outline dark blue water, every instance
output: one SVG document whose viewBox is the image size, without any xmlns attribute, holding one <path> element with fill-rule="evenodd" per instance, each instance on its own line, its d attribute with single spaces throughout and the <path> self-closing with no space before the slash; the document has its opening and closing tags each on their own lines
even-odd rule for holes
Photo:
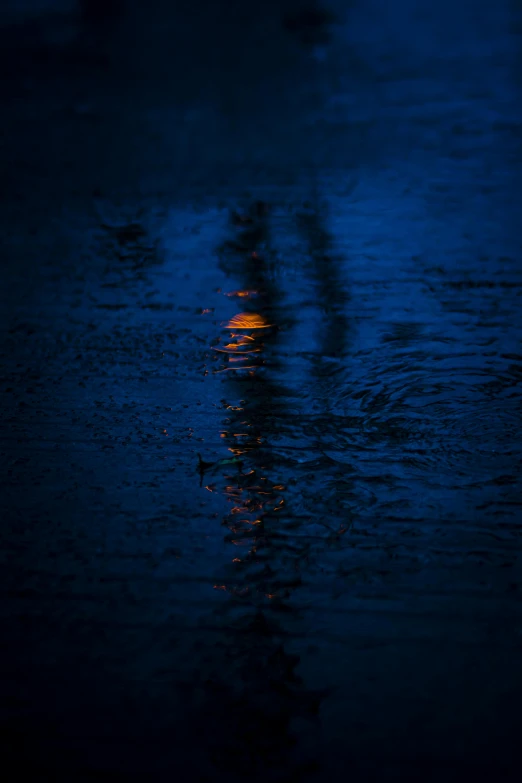
<svg viewBox="0 0 522 783">
<path fill-rule="evenodd" d="M 4 200 L 5 282 L 2 286 L 2 454 L 5 482 L 2 518 L 3 731 L 17 781 L 32 773 L 45 780 L 187 781 L 454 780 L 484 771 L 500 780 L 516 779 L 521 646 L 522 274 L 519 224 L 521 144 L 521 7 L 517 2 L 414 4 L 361 0 L 303 8 L 298 2 L 264 7 L 115 3 L 106 11 L 85 2 L 82 15 L 65 3 L 51 15 L 24 11 L 4 19 L 2 60 L 14 75 L 1 86 L 8 111 L 1 164 L 9 195 Z"/>
</svg>

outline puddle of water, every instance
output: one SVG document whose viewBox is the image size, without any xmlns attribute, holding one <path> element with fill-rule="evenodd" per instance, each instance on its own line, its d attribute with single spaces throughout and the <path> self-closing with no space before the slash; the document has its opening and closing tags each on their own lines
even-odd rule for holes
<svg viewBox="0 0 522 783">
<path fill-rule="evenodd" d="M 505 63 L 493 62 L 483 85 L 476 75 L 479 60 L 471 35 L 446 63 L 430 63 L 453 13 L 448 3 L 437 31 L 419 20 L 424 36 L 405 35 L 402 24 L 414 9 L 408 2 L 397 17 L 377 1 L 359 10 L 352 29 L 335 27 L 322 73 L 298 84 L 298 65 L 289 69 L 288 115 L 279 114 L 281 97 L 267 103 L 266 116 L 236 113 L 236 96 L 223 76 L 215 105 L 205 93 L 186 110 L 148 106 L 137 126 L 158 131 L 162 151 L 132 137 L 124 157 L 145 173 L 139 184 L 149 193 L 184 170 L 182 197 L 188 206 L 102 217 L 93 244 L 97 263 L 51 279 L 44 264 L 37 312 L 52 311 L 53 327 L 33 341 L 33 301 L 25 304 L 25 319 L 8 336 L 22 355 L 45 364 L 50 380 L 41 407 L 33 405 L 29 386 L 25 417 L 12 416 L 22 443 L 32 422 L 48 434 L 30 447 L 43 452 L 57 475 L 72 453 L 83 478 L 59 498 L 73 522 L 86 507 L 99 522 L 83 534 L 95 550 L 102 588 L 81 580 L 59 595 L 87 597 L 104 608 L 83 611 L 102 641 L 88 644 L 105 656 L 105 635 L 121 678 L 180 689 L 189 724 L 198 726 L 202 756 L 228 780 L 307 780 L 335 750 L 377 735 L 391 754 L 394 738 L 409 736 L 412 709 L 394 714 L 403 682 L 412 694 L 427 686 L 441 701 L 467 674 L 447 678 L 443 663 L 453 659 L 451 644 L 436 661 L 441 637 L 472 651 L 486 681 L 492 646 L 519 633 L 510 608 L 503 620 L 504 595 L 519 589 L 522 352 L 520 248 L 517 231 L 518 159 L 516 90 L 507 76 L 514 53 L 509 44 Z M 253 107 L 272 92 L 259 60 L 246 56 L 253 79 L 242 73 L 239 85 Z M 51 552 L 43 579 L 60 582 Z M 343 68 L 341 50 L 348 41 L 353 69 Z M 429 649 L 430 678 L 417 663 Z M 215 129 L 224 161 L 217 176 Z M 155 700 L 157 723 L 170 693 Z M 337 88 L 320 80 L 337 67 Z M 384 13 L 384 29 L 364 17 Z M 171 129 L 184 116 L 187 127 L 177 136 Z M 237 68 L 229 51 L 222 56 L 229 70 Z M 124 607 L 113 632 L 114 607 Z M 324 45 L 311 33 L 305 46 Z M 39 502 L 30 519 L 41 525 Z"/>
<path fill-rule="evenodd" d="M 206 317 L 186 314 L 189 331 L 207 338 L 204 366 L 195 365 L 188 375 L 203 374 L 207 394 L 219 413 L 211 430 L 202 419 L 196 431 L 202 438 L 201 493 L 208 497 L 229 555 L 213 566 L 208 587 L 223 597 L 216 615 L 223 630 L 223 655 L 232 655 L 241 686 L 229 685 L 230 665 L 226 662 L 202 697 L 205 708 L 233 713 L 231 735 L 219 736 L 219 764 L 235 744 L 238 776 L 255 757 L 260 773 L 294 763 L 291 722 L 298 717 L 311 727 L 327 691 L 320 690 L 321 676 L 305 683 L 291 676 L 293 665 L 284 663 L 285 676 L 259 664 L 277 654 L 290 659 L 303 647 L 298 638 L 312 629 L 327 638 L 341 634 L 341 618 L 361 601 L 384 599 L 391 590 L 399 603 L 416 588 L 444 594 L 445 567 L 474 568 L 495 536 L 500 549 L 491 555 L 500 566 L 519 533 L 513 528 L 521 503 L 517 477 L 522 461 L 517 434 L 520 422 L 522 357 L 505 349 L 506 320 L 516 305 L 519 290 L 495 282 L 479 285 L 449 266 L 433 268 L 433 261 L 421 254 L 423 228 L 383 202 L 379 210 L 376 194 L 353 209 L 341 201 L 313 201 L 284 210 L 259 201 L 228 219 L 224 211 L 196 219 L 191 248 L 195 265 L 182 291 L 188 308 L 199 306 Z M 274 711 L 281 715 L 276 738 L 260 728 Z M 481 280 L 493 280 L 498 267 L 482 261 Z M 509 322 L 509 342 L 514 346 L 522 335 L 514 319 Z M 447 303 L 451 291 L 466 317 L 463 323 Z M 366 226 L 357 220 L 368 208 L 374 217 Z M 480 324 L 488 310 L 495 314 L 496 322 Z M 172 258 L 167 275 L 181 264 Z M 252 721 L 250 736 L 242 721 Z M 241 704 L 249 703 L 248 719 Z"/>
</svg>

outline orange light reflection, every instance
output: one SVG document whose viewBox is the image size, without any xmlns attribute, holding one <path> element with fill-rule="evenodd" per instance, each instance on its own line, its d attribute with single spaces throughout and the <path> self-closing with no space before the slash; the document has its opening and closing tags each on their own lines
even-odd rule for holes
<svg viewBox="0 0 522 783">
<path fill-rule="evenodd" d="M 244 298 L 257 295 L 258 292 L 255 290 L 251 290 L 247 289 L 245 290 L 239 290 L 225 293 L 226 296 L 233 297 L 237 297 Z"/>
<path fill-rule="evenodd" d="M 256 313 L 240 313 L 235 316 L 227 323 L 223 324 L 226 328 L 258 329 L 267 328 L 274 325 L 269 323 L 265 317 Z"/>
<path fill-rule="evenodd" d="M 261 352 L 261 348 L 255 348 L 251 350 L 240 350 L 242 351 L 235 350 L 235 344 L 231 344 L 225 347 L 228 348 L 224 349 L 213 347 L 211 348 L 216 352 L 224 353 L 230 355 L 248 355 L 253 353 L 257 353 Z M 229 348 L 231 350 L 226 350 Z"/>
</svg>

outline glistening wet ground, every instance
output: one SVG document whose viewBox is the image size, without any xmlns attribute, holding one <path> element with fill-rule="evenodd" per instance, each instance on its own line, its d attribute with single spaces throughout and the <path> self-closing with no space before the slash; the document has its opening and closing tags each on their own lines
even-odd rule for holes
<svg viewBox="0 0 522 783">
<path fill-rule="evenodd" d="M 320 5 L 212 3 L 129 3 L 106 4 L 36 3 L 2 18 L 0 57 L 4 70 L 3 182 L 2 391 L 2 732 L 10 780 L 77 781 L 454 781 L 483 772 L 498 781 L 518 779 L 522 635 L 521 589 L 522 466 L 521 63 L 522 8 L 515 0 L 490 3 L 358 0 Z"/>
</svg>

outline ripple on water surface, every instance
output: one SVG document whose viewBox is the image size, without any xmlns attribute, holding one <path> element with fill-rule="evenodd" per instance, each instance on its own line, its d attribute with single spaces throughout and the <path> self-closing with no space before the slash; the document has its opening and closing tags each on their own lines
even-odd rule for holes
<svg viewBox="0 0 522 783">
<path fill-rule="evenodd" d="M 399 252 L 393 264 L 386 256 L 367 262 L 368 277 L 343 233 L 337 233 L 340 218 L 331 221 L 324 207 L 307 205 L 299 211 L 255 207 L 218 251 L 228 293 L 222 299 L 222 336 L 214 347 L 216 394 L 243 401 L 235 434 L 225 421 L 229 451 L 244 452 L 252 467 L 276 470 L 305 525 L 328 515 L 340 521 L 383 520 L 390 511 L 406 520 L 446 519 L 477 521 L 479 510 L 512 495 L 521 456 L 517 436 L 520 424 L 521 402 L 518 386 L 521 373 L 520 356 L 503 352 L 503 331 L 509 330 L 513 342 L 513 326 L 502 318 L 509 317 L 513 303 L 501 288 L 495 300 L 491 288 L 475 287 L 473 297 L 461 292 L 459 302 L 468 319 L 462 324 L 447 307 L 447 294 L 454 271 Z M 475 295 L 486 290 L 499 322 L 489 327 L 480 321 L 484 301 Z M 279 250 L 278 236 L 286 238 Z M 239 305 L 231 315 L 230 303 Z M 287 518 L 295 512 L 287 506 Z"/>
</svg>

